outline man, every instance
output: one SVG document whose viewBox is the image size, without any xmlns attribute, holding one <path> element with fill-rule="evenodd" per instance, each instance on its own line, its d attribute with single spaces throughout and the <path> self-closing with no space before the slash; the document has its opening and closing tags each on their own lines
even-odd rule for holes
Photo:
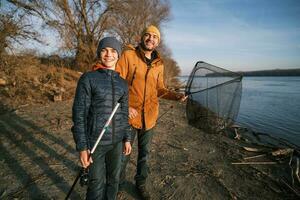
<svg viewBox="0 0 300 200">
<path fill-rule="evenodd" d="M 89 181 L 86 195 L 86 199 L 110 199 L 115 200 L 117 195 L 120 175 L 122 152 L 126 155 L 130 154 L 131 150 L 130 138 L 131 136 L 131 128 L 128 123 L 128 87 L 126 81 L 120 77 L 118 73 L 114 71 L 118 59 L 121 52 L 121 45 L 118 40 L 112 37 L 106 37 L 99 42 L 97 52 L 98 62 L 94 67 L 94 71 L 88 72 L 82 75 L 78 82 L 73 107 L 73 114 L 72 118 L 74 124 L 72 128 L 73 135 L 76 145 L 82 167 L 89 169 Z M 116 112 L 109 127 L 104 134 L 99 144 L 94 153 L 90 157 L 90 151 L 93 147 L 101 131 L 118 101 L 120 101 L 121 105 Z"/>
<path fill-rule="evenodd" d="M 153 135 L 153 127 L 155 126 L 158 115 L 159 106 L 158 97 L 160 96 L 166 99 L 177 100 L 182 100 L 185 98 L 183 94 L 176 93 L 168 90 L 165 86 L 163 80 L 164 66 L 159 54 L 156 49 L 160 41 L 160 32 L 155 26 L 151 25 L 143 31 L 140 44 L 135 48 L 125 50 L 117 64 L 116 69 L 124 79 L 126 79 L 129 86 L 129 123 L 134 129 L 132 140 L 132 144 L 137 134 L 138 140 L 138 154 L 137 169 L 135 177 L 136 186 L 141 196 L 145 199 L 150 199 L 150 195 L 146 188 L 146 181 L 149 169 L 147 163 L 150 147 L 151 140 Z M 126 156 L 123 160 L 123 164 L 120 183 L 124 182 L 125 178 L 125 170 L 130 156 Z"/>
</svg>

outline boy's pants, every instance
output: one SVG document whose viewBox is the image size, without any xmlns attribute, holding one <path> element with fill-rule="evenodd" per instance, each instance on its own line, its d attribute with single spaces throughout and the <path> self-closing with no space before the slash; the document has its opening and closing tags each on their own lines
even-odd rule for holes
<svg viewBox="0 0 300 200">
<path fill-rule="evenodd" d="M 117 196 L 121 166 L 122 150 L 123 144 L 121 142 L 111 145 L 99 145 L 96 150 L 92 156 L 93 162 L 89 169 L 89 182 L 86 197 L 87 200 L 91 200 L 98 199 L 96 200 L 109 199 L 114 200 Z"/>
</svg>

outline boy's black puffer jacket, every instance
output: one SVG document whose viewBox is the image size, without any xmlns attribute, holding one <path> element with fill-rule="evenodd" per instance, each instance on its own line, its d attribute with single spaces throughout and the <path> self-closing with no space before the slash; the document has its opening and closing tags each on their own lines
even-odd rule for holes
<svg viewBox="0 0 300 200">
<path fill-rule="evenodd" d="M 104 145 L 114 144 L 121 141 L 130 141 L 130 133 L 131 129 L 128 123 L 128 91 L 127 82 L 120 77 L 118 73 L 112 70 L 104 69 L 98 69 L 100 70 L 85 73 L 79 79 L 74 100 L 72 114 L 73 123 L 72 131 L 76 146 L 77 151 L 91 149 L 95 143 L 101 131 L 118 101 L 121 99 L 121 104 L 116 112 L 112 121 L 102 138 L 99 144 Z"/>
</svg>

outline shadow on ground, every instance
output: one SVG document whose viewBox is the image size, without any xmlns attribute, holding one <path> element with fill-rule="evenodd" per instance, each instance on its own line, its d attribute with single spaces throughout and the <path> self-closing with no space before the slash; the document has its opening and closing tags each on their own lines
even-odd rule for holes
<svg viewBox="0 0 300 200">
<path fill-rule="evenodd" d="M 70 179 L 74 173 L 78 170 L 77 164 L 71 157 L 75 155 L 74 147 L 71 146 L 62 139 L 59 134 L 55 134 L 45 130 L 42 126 L 36 125 L 34 121 L 29 120 L 17 114 L 16 110 L 10 109 L 0 104 L 1 109 L 0 122 L 1 142 L 0 146 L 1 154 L 1 170 L 0 199 L 11 199 L 21 197 L 31 199 L 40 199 L 59 198 L 65 195 L 71 186 Z M 80 194 L 74 191 L 71 197 L 76 199 L 80 198 Z M 34 117 L 42 117 L 38 115 Z"/>
</svg>

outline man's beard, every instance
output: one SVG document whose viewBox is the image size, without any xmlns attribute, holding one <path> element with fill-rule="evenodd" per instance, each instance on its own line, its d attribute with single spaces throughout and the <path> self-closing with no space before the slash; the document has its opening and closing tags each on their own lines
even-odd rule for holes
<svg viewBox="0 0 300 200">
<path fill-rule="evenodd" d="M 147 48 L 144 42 L 142 42 L 141 45 L 142 49 L 146 51 L 153 51 L 155 49 L 153 48 Z"/>
</svg>

